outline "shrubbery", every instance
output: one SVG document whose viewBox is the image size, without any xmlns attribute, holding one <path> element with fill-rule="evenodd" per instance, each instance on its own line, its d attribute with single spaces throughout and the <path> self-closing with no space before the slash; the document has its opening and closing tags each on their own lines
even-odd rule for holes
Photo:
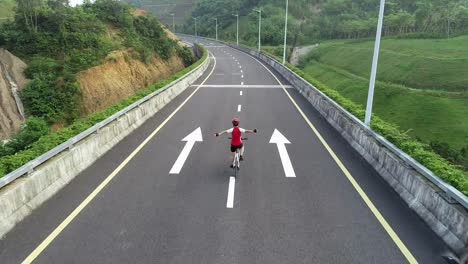
<svg viewBox="0 0 468 264">
<path fill-rule="evenodd" d="M 49 133 L 49 128 L 46 122 L 42 118 L 31 117 L 23 124 L 23 128 L 20 133 L 11 138 L 8 142 L 4 144 L 0 143 L 0 157 L 14 154 L 20 151 L 24 150 L 28 148 L 41 137 Z"/>
</svg>

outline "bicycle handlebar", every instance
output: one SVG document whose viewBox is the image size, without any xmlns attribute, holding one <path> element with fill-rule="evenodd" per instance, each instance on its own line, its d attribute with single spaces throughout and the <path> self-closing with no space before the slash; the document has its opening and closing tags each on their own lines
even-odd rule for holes
<svg viewBox="0 0 468 264">
<path fill-rule="evenodd" d="M 248 140 L 248 138 L 241 138 L 241 140 Z M 228 139 L 232 139 L 232 137 L 228 137 Z"/>
</svg>

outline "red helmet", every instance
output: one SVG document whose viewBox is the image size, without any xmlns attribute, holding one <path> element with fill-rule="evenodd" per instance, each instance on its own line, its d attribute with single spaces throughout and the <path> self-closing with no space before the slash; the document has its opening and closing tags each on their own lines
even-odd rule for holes
<svg viewBox="0 0 468 264">
<path fill-rule="evenodd" d="M 239 124 L 239 118 L 234 118 L 232 119 L 232 123 L 234 126 L 238 126 Z"/>
</svg>

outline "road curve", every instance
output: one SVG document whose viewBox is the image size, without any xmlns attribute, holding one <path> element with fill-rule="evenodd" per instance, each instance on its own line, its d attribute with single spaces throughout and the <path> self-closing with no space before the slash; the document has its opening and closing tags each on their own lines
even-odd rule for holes
<svg viewBox="0 0 468 264">
<path fill-rule="evenodd" d="M 311 106 L 300 94 L 275 73 L 250 56 L 221 44 L 199 39 L 215 58 L 206 73 L 192 86 L 109 152 L 21 223 L 0 242 L 0 263 L 19 263 L 28 258 L 35 263 L 331 263 L 408 263 L 408 257 L 402 251 L 402 245 L 418 263 L 443 263 L 439 256 L 448 250 L 443 243 L 372 168 Z M 231 117 L 240 117 L 242 127 L 249 129 L 258 128 L 259 134 L 247 136 L 245 158 L 236 180 L 232 178 L 232 169 L 228 167 L 229 143 L 227 137 L 215 138 L 212 133 L 229 128 Z M 381 214 L 381 220 L 369 208 L 298 110 L 293 100 L 315 127 Z M 157 132 L 125 166 L 58 232 L 57 227 L 144 141 L 158 127 Z M 170 173 L 175 163 L 185 148 L 188 149 L 178 173 Z M 270 143 L 275 129 L 290 142 Z M 383 218 L 402 243 L 396 243 L 382 225 Z M 282 164 L 289 158 L 295 177 L 288 177 Z M 203 141 L 193 139 L 182 140 L 200 127 Z M 278 80 L 286 86 L 292 100 L 282 88 Z"/>
</svg>

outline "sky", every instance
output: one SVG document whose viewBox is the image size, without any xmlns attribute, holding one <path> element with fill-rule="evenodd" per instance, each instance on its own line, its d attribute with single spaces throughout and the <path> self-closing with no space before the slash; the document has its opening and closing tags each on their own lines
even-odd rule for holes
<svg viewBox="0 0 468 264">
<path fill-rule="evenodd" d="M 76 6 L 78 4 L 82 4 L 83 0 L 70 0 L 70 5 L 72 6 Z"/>
</svg>

